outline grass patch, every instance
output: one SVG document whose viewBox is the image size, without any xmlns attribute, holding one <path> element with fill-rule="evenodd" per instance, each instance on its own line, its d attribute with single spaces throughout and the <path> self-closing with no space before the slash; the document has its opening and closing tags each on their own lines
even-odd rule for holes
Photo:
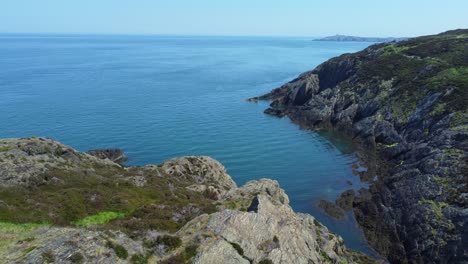
<svg viewBox="0 0 468 264">
<path fill-rule="evenodd" d="M 0 256 L 3 250 L 14 244 L 19 243 L 21 244 L 31 242 L 35 239 L 32 233 L 39 228 L 42 227 L 48 226 L 48 224 L 42 224 L 28 223 L 18 224 L 6 222 L 0 222 Z"/>
<path fill-rule="evenodd" d="M 198 245 L 194 244 L 191 244 L 186 247 L 184 251 L 184 258 L 185 260 L 189 260 L 196 256 L 197 255 Z"/>
<path fill-rule="evenodd" d="M 117 256 L 119 258 L 123 259 L 127 259 L 128 257 L 128 251 L 121 245 L 114 243 L 110 241 L 107 241 L 107 247 L 112 248 Z"/>
<path fill-rule="evenodd" d="M 135 264 L 144 264 L 148 263 L 148 257 L 144 255 L 140 254 L 137 254 L 133 255 L 130 259 L 130 263 Z"/>
<path fill-rule="evenodd" d="M 169 250 L 173 250 L 181 246 L 182 244 L 182 243 L 181 239 L 175 236 L 165 235 L 161 236 L 159 236 L 156 241 L 156 244 L 162 244 L 166 246 Z"/>
<path fill-rule="evenodd" d="M 100 225 L 106 224 L 116 219 L 122 218 L 126 216 L 126 213 L 110 212 L 101 212 L 97 214 L 86 217 L 83 219 L 79 221 L 75 222 L 75 224 L 79 226 Z"/>
<path fill-rule="evenodd" d="M 313 220 L 315 226 L 320 227 L 322 227 L 321 223 L 317 220 L 315 218 L 314 221 Z"/>
<path fill-rule="evenodd" d="M 33 231 L 41 227 L 49 226 L 45 222 L 44 224 L 30 223 L 24 223 L 20 224 L 14 223 L 4 222 L 0 222 L 0 232 L 3 233 L 17 233 Z"/>
<path fill-rule="evenodd" d="M 444 152 L 445 154 L 453 156 L 459 156 L 464 154 L 464 151 L 459 149 L 451 148 L 447 149 L 445 149 Z"/>
<path fill-rule="evenodd" d="M 320 253 L 322 257 L 325 261 L 326 263 L 330 263 L 331 261 L 331 259 L 326 252 L 322 251 Z"/>
<path fill-rule="evenodd" d="M 431 206 L 433 212 L 439 221 L 441 221 L 445 219 L 445 217 L 442 212 L 442 209 L 447 207 L 450 206 L 446 203 L 442 202 L 436 202 L 432 200 L 427 199 L 424 199 L 420 200 L 420 203 L 425 204 L 427 204 Z"/>
<path fill-rule="evenodd" d="M 135 264 L 147 264 L 148 262 L 148 257 L 144 255 L 140 254 L 134 254 L 130 259 L 130 263 Z"/>
<path fill-rule="evenodd" d="M 382 146 L 385 148 L 391 148 L 395 147 L 399 145 L 399 143 L 395 143 L 391 144 L 383 144 Z"/>
<path fill-rule="evenodd" d="M 7 146 L 5 147 L 0 147 L 0 152 L 6 152 L 10 150 L 11 148 Z"/>
</svg>

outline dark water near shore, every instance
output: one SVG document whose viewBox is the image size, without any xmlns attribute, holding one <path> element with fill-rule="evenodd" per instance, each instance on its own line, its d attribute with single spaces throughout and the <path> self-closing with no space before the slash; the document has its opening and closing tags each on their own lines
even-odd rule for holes
<svg viewBox="0 0 468 264">
<path fill-rule="evenodd" d="M 332 57 L 343 53 L 356 51 L 366 47 L 370 43 L 316 42 L 303 38 L 184 37 L 160 36 L 78 36 L 0 35 L 0 138 L 38 136 L 50 137 L 83 151 L 95 148 L 119 147 L 130 157 L 129 165 L 157 164 L 168 158 L 186 155 L 209 155 L 222 162 L 238 185 L 252 179 L 269 178 L 278 180 L 287 193 L 295 210 L 312 214 L 332 230 L 344 237 L 347 245 L 352 248 L 370 252 L 351 214 L 346 221 L 334 221 L 323 214 L 314 206 L 319 199 L 333 200 L 344 190 L 365 186 L 352 172 L 351 165 L 357 161 L 351 145 L 332 134 L 320 134 L 300 129 L 286 118 L 280 119 L 262 114 L 268 103 L 246 103 L 245 98 L 261 95 Z"/>
</svg>

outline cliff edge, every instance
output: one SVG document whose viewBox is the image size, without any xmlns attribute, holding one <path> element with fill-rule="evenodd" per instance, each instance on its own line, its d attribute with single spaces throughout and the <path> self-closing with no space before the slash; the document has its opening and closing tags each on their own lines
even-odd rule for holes
<svg viewBox="0 0 468 264">
<path fill-rule="evenodd" d="M 375 44 L 362 51 L 333 58 L 266 95 L 248 100 L 273 100 L 271 107 L 264 112 L 278 116 L 287 116 L 300 125 L 313 129 L 336 129 L 360 143 L 364 150 L 361 155 L 369 170 L 363 173 L 371 182 L 371 188 L 349 196 L 358 221 L 363 228 L 367 239 L 374 248 L 393 263 L 458 263 L 468 261 L 468 169 L 467 165 L 468 113 L 468 29 L 459 29 L 431 36 L 418 37 L 395 43 Z"/>
</svg>

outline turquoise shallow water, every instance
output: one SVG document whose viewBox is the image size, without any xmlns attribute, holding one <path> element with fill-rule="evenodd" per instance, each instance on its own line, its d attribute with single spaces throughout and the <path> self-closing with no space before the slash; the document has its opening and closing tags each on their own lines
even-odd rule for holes
<svg viewBox="0 0 468 264">
<path fill-rule="evenodd" d="M 334 200 L 343 190 L 365 186 L 352 172 L 351 165 L 357 161 L 352 148 L 345 140 L 300 129 L 286 118 L 280 119 L 262 114 L 268 102 L 246 103 L 245 98 L 261 95 L 332 57 L 343 53 L 356 51 L 366 47 L 369 43 L 316 42 L 303 38 L 184 37 L 162 36 L 0 35 L 0 137 L 24 137 L 32 135 L 50 137 L 83 151 L 95 148 L 119 147 L 130 157 L 129 165 L 157 164 L 168 158 L 186 155 L 209 155 L 221 161 L 238 184 L 265 177 L 278 180 L 289 196 L 293 207 L 296 211 L 311 213 L 331 229 L 345 238 L 347 246 L 370 253 L 351 215 L 347 221 L 335 221 L 322 214 L 315 206 L 319 199 Z"/>
</svg>

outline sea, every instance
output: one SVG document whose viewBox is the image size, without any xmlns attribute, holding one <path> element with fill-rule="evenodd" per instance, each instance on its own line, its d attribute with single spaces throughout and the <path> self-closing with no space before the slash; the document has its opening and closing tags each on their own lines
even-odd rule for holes
<svg viewBox="0 0 468 264">
<path fill-rule="evenodd" d="M 343 237 L 348 247 L 375 255 L 365 240 L 352 213 L 348 211 L 346 220 L 334 220 L 323 213 L 316 205 L 322 199 L 333 201 L 345 190 L 367 188 L 353 172 L 353 164 L 359 163 L 351 143 L 335 133 L 325 132 L 319 133 L 301 129 L 287 118 L 277 118 L 263 113 L 270 102 L 246 103 L 247 98 L 262 95 L 333 57 L 346 53 L 359 51 L 372 43 L 365 42 L 333 42 L 313 41 L 314 38 L 179 36 L 13 34 L 0 34 L 0 138 L 40 136 L 52 138 L 82 151 L 100 148 L 121 148 L 129 158 L 128 165 L 158 164 L 171 158 L 189 155 L 208 155 L 220 161 L 238 185 L 261 178 L 270 178 L 278 181 L 289 195 L 290 203 L 295 211 L 311 214 L 331 230 Z"/>
</svg>

